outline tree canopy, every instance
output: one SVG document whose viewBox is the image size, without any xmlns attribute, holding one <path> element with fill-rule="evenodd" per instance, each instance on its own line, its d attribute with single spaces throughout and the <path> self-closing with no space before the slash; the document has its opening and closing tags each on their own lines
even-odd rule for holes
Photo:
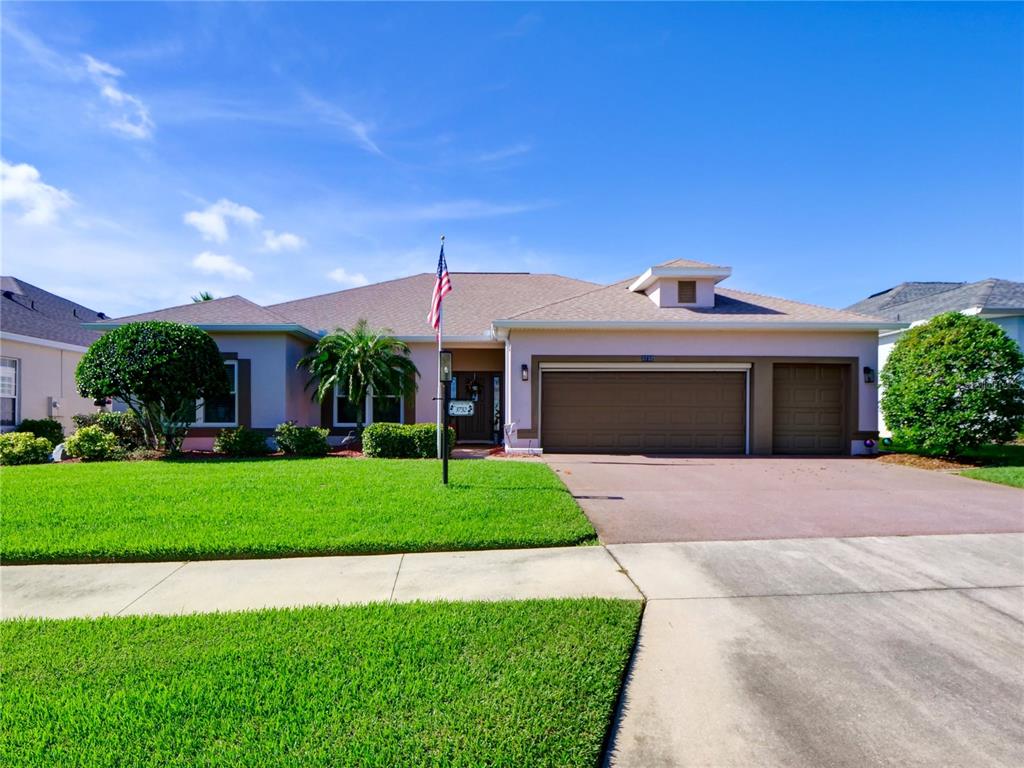
<svg viewBox="0 0 1024 768">
<path fill-rule="evenodd" d="M 999 326 L 980 317 L 951 312 L 937 316 L 927 323 L 909 329 L 895 345 L 880 376 L 884 389 L 880 405 L 886 422 L 896 438 L 918 449 L 950 455 L 990 442 L 1004 442 L 1014 438 L 1024 424 L 1024 357 L 1018 344 Z"/>
<path fill-rule="evenodd" d="M 126 323 L 108 332 L 90 346 L 76 369 L 76 385 L 83 396 L 95 398 L 114 397 L 124 402 L 138 417 L 150 446 L 157 449 L 162 439 L 167 450 L 178 450 L 187 427 L 196 420 L 197 403 L 207 398 L 227 394 L 231 389 L 217 343 L 205 331 L 190 325 L 156 321 Z"/>
</svg>

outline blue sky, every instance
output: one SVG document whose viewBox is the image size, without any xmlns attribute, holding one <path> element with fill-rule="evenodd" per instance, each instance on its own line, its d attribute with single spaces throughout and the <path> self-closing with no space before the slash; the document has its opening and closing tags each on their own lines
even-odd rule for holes
<svg viewBox="0 0 1024 768">
<path fill-rule="evenodd" d="M 202 288 L 268 303 L 434 269 L 439 234 L 446 233 L 451 270 L 556 272 L 599 281 L 619 280 L 662 260 L 683 257 L 733 266 L 730 286 L 840 307 L 904 280 L 1024 279 L 1024 11 L 1015 4 L 646 5 L 18 4 L 2 5 L 3 270 L 114 315 L 182 303 Z"/>
</svg>

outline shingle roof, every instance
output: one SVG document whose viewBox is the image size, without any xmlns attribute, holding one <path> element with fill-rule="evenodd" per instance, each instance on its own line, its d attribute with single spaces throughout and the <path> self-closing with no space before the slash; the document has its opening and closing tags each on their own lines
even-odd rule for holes
<svg viewBox="0 0 1024 768">
<path fill-rule="evenodd" d="M 452 273 L 453 290 L 444 301 L 444 331 L 446 336 L 485 337 L 491 334 L 492 324 L 527 323 L 696 323 L 782 327 L 788 324 L 860 324 L 885 323 L 877 317 L 716 287 L 716 305 L 708 308 L 659 308 L 644 294 L 627 290 L 636 277 L 606 286 L 553 274 L 505 273 Z M 403 338 L 431 338 L 435 333 L 426 321 L 435 275 L 423 273 L 389 281 L 262 307 L 238 295 L 120 318 L 110 324 L 153 319 L 191 323 L 202 326 L 255 325 L 265 326 L 288 325 L 319 333 L 352 326 L 360 319 Z M 678 259 L 657 266 L 717 268 L 708 263 Z"/>
<path fill-rule="evenodd" d="M 434 332 L 426 320 L 435 277 L 431 272 L 274 305 L 269 308 L 315 331 L 331 331 L 338 327 L 348 328 L 360 319 L 366 319 L 372 326 L 388 329 L 398 337 L 432 336 Z M 444 333 L 449 336 L 483 336 L 489 334 L 492 320 L 594 289 L 597 284 L 551 274 L 507 273 L 451 273 L 453 291 L 444 299 L 443 312 Z"/>
<path fill-rule="evenodd" d="M 713 264 L 705 262 L 687 259 L 674 259 L 655 265 L 659 267 L 703 268 L 721 269 L 726 268 L 721 265 Z"/>
<path fill-rule="evenodd" d="M 58 296 L 12 276 L 1 276 L 0 281 L 0 327 L 4 332 L 81 346 L 88 346 L 102 334 L 81 327 L 81 323 L 106 319 L 104 314 Z"/>
<path fill-rule="evenodd" d="M 892 320 L 907 322 L 928 319 L 943 312 L 963 310 L 973 308 L 1024 311 L 1024 283 L 992 278 L 972 283 L 907 282 L 869 297 L 848 307 L 847 311 L 866 312 Z"/>
<path fill-rule="evenodd" d="M 199 325 L 294 325 L 295 321 L 238 295 L 181 305 L 145 313 L 121 317 L 113 321 L 117 324 L 153 320 L 161 320 Z"/>
<path fill-rule="evenodd" d="M 717 287 L 715 306 L 705 308 L 659 307 L 644 294 L 627 290 L 634 280 L 630 279 L 515 315 L 508 320 L 538 322 L 546 321 L 563 323 L 596 321 L 630 323 L 730 323 L 743 324 L 754 323 L 768 327 L 794 322 L 809 323 L 868 323 L 878 318 L 783 299 Z"/>
</svg>

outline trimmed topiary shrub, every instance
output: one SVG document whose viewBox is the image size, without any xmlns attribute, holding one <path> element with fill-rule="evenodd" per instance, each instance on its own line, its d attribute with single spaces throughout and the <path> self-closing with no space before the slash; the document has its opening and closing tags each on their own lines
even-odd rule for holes
<svg viewBox="0 0 1024 768">
<path fill-rule="evenodd" d="M 924 452 L 951 455 L 991 442 L 1005 442 L 1014 439 L 1024 422 L 1024 357 L 1017 343 L 999 326 L 980 317 L 951 312 L 937 316 L 927 323 L 909 329 L 895 345 L 881 374 L 881 382 L 885 388 L 880 402 L 885 421 L 898 441 Z"/>
<path fill-rule="evenodd" d="M 76 385 L 83 396 L 94 398 L 113 397 L 122 401 L 138 418 L 148 447 L 155 449 L 162 446 L 171 452 L 179 450 L 187 429 L 196 419 L 196 402 L 227 394 L 230 386 L 220 351 L 210 335 L 195 326 L 157 321 L 146 321 L 125 324 L 106 333 L 89 347 L 76 368 Z"/>
<path fill-rule="evenodd" d="M 51 450 L 64 441 L 64 434 L 63 427 L 57 420 L 50 418 L 44 419 L 24 419 L 15 430 L 17 432 L 29 433 L 37 437 L 41 437 L 47 439 L 51 444 Z"/>
<path fill-rule="evenodd" d="M 301 427 L 292 422 L 286 422 L 277 426 L 275 430 L 275 437 L 278 447 L 286 454 L 302 456 L 324 456 L 329 450 L 327 439 L 329 432 L 326 428 L 310 426 Z"/>
<path fill-rule="evenodd" d="M 44 463 L 50 460 L 53 447 L 48 439 L 44 437 L 38 437 L 29 432 L 11 432 L 0 434 L 0 465 L 15 465 Z"/>
<path fill-rule="evenodd" d="M 436 424 L 413 424 L 407 425 L 385 422 L 377 422 L 366 427 L 362 434 L 363 453 L 367 456 L 381 458 L 435 458 L 437 454 L 436 443 L 437 435 Z M 455 437 L 454 429 L 448 427 L 448 445 L 450 449 L 454 443 Z"/>
<path fill-rule="evenodd" d="M 65 447 L 68 455 L 75 458 L 80 458 L 84 461 L 100 461 L 118 458 L 120 453 L 116 437 L 95 425 L 79 429 L 66 440 Z"/>
<path fill-rule="evenodd" d="M 214 451 L 235 457 L 249 457 L 267 455 L 270 451 L 265 435 L 243 425 L 233 429 L 225 429 L 220 432 L 214 443 Z"/>
</svg>

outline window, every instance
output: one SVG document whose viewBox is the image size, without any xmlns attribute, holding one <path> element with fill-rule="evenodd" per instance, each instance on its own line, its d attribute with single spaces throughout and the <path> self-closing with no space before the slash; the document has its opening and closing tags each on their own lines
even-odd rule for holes
<svg viewBox="0 0 1024 768">
<path fill-rule="evenodd" d="M 396 396 L 389 396 L 385 397 L 371 397 L 372 405 L 373 422 L 388 422 L 401 423 L 403 410 L 402 405 L 401 398 Z"/>
<path fill-rule="evenodd" d="M 208 426 L 236 426 L 238 410 L 237 395 L 237 361 L 231 360 L 224 363 L 230 386 L 230 391 L 226 395 L 208 398 L 200 404 L 197 410 L 197 424 Z"/>
<path fill-rule="evenodd" d="M 696 281 L 677 281 L 677 302 L 680 304 L 691 304 L 696 303 Z"/>
<path fill-rule="evenodd" d="M 345 392 L 336 384 L 335 391 L 334 422 L 336 426 L 356 426 L 358 414 L 358 406 L 350 400 Z M 363 422 L 366 422 L 364 405 L 363 415 L 364 414 Z"/>
<path fill-rule="evenodd" d="M 374 397 L 371 391 L 362 405 L 363 423 L 367 425 L 376 422 L 387 422 L 404 423 L 404 399 L 396 396 Z M 357 422 L 357 404 L 353 403 L 342 389 L 336 385 L 334 403 L 334 427 L 355 426 Z"/>
<path fill-rule="evenodd" d="M 18 405 L 18 359 L 6 358 L 0 358 L 0 429 L 11 429 L 17 425 Z"/>
</svg>

